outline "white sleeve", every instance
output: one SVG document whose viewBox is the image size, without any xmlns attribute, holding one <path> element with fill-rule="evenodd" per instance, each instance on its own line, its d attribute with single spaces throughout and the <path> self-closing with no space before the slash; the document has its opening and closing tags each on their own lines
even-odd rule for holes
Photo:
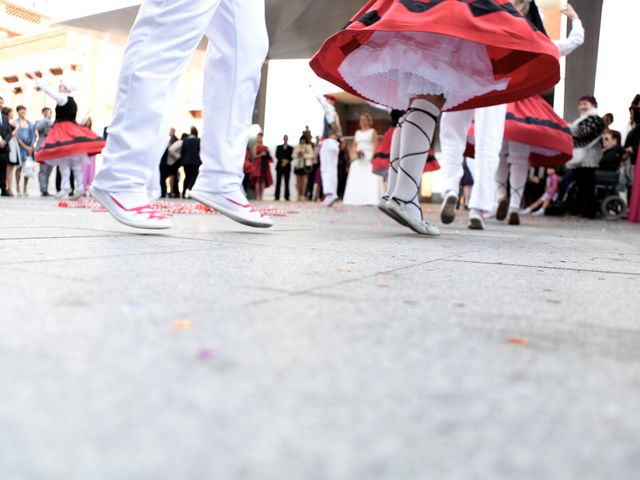
<svg viewBox="0 0 640 480">
<path fill-rule="evenodd" d="M 572 22 L 572 28 L 570 34 L 566 39 L 553 41 L 560 51 L 560 56 L 566 56 L 570 54 L 582 45 L 585 40 L 585 31 L 581 20 L 577 19 Z"/>
<path fill-rule="evenodd" d="M 40 79 L 38 79 L 36 83 L 37 86 L 48 95 L 56 101 L 59 106 L 63 106 L 67 104 L 68 100 L 68 95 L 55 90 L 48 86 L 45 82 Z"/>
<path fill-rule="evenodd" d="M 324 111 L 326 120 L 329 124 L 333 124 L 336 120 L 336 111 L 334 107 L 328 101 L 324 96 L 316 92 L 316 97 L 318 101 L 322 107 Z"/>
</svg>

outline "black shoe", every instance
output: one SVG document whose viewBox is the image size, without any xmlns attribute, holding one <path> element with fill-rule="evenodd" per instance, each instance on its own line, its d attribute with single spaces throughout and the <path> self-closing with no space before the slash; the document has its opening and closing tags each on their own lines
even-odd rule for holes
<svg viewBox="0 0 640 480">
<path fill-rule="evenodd" d="M 496 215 L 496 219 L 499 221 L 504 221 L 507 217 L 509 210 L 509 197 L 505 197 L 500 200 L 500 201 L 497 208 Z"/>
<path fill-rule="evenodd" d="M 41 197 L 48 197 L 51 195 L 47 192 L 41 192 Z"/>
</svg>

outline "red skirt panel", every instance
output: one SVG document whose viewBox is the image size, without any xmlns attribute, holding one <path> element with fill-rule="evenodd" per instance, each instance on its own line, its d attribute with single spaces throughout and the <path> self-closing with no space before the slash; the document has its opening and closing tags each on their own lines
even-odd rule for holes
<svg viewBox="0 0 640 480">
<path fill-rule="evenodd" d="M 51 129 L 47 135 L 41 149 L 35 152 L 35 160 L 41 163 L 66 157 L 85 154 L 89 156 L 100 154 L 105 146 L 105 141 L 90 130 L 70 121 L 63 121 L 59 122 L 55 122 Z"/>
<path fill-rule="evenodd" d="M 573 139 L 568 124 L 556 114 L 551 105 L 540 96 L 536 95 L 527 99 L 509 104 L 505 126 L 505 141 L 513 141 L 533 147 L 555 152 L 555 156 L 548 156 L 532 151 L 530 158 L 530 162 L 533 167 L 546 166 L 558 166 L 567 162 L 573 157 Z"/>
<path fill-rule="evenodd" d="M 452 108 L 454 111 L 507 103 L 530 97 L 553 87 L 560 79 L 559 50 L 544 34 L 536 29 L 512 4 L 510 0 L 371 0 L 352 19 L 346 28 L 327 39 L 311 61 L 311 67 L 321 77 L 351 93 L 359 95 L 343 78 L 339 71 L 341 65 L 346 58 L 364 44 L 374 32 L 422 32 L 446 35 L 486 46 L 495 80 L 510 79 L 506 90 L 493 90 L 470 99 Z M 368 100 L 379 103 L 378 99 L 370 98 Z"/>
<path fill-rule="evenodd" d="M 390 127 L 385 133 L 382 139 L 379 143 L 372 160 L 372 172 L 377 175 L 384 177 L 387 177 L 390 166 L 390 159 L 391 145 L 395 127 Z M 439 170 L 441 168 L 435 156 L 430 151 L 427 161 L 425 165 L 424 172 L 431 172 Z"/>
<path fill-rule="evenodd" d="M 532 150 L 529 159 L 531 166 L 535 167 L 556 166 L 563 165 L 573 157 L 573 139 L 568 124 L 556 114 L 551 105 L 540 96 L 536 95 L 527 99 L 509 104 L 506 118 L 504 140 L 508 142 L 515 142 L 529 146 Z M 464 156 L 474 158 L 474 147 L 475 142 L 473 125 L 469 132 L 469 139 Z M 536 152 L 536 148 L 545 152 Z"/>
</svg>

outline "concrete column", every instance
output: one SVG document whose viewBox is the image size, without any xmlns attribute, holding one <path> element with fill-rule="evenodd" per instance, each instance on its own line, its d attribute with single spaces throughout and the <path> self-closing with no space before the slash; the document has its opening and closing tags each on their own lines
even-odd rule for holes
<svg viewBox="0 0 640 480">
<path fill-rule="evenodd" d="M 253 115 L 253 124 L 259 124 L 264 130 L 265 114 L 266 110 L 267 88 L 267 84 L 269 65 L 269 60 L 266 60 L 263 66 L 262 71 L 262 75 L 259 92 L 257 97 Z"/>
<path fill-rule="evenodd" d="M 580 15 L 586 31 L 586 38 L 583 46 L 567 57 L 567 65 L 564 118 L 569 121 L 575 120 L 579 115 L 577 107 L 577 101 L 581 96 L 594 93 L 595 89 L 596 69 L 598 60 L 598 56 L 603 0 L 572 0 L 571 2 Z"/>
</svg>

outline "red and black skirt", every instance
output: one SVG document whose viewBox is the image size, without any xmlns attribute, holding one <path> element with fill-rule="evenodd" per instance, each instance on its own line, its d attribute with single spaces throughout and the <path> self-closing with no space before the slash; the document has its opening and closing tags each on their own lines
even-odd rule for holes
<svg viewBox="0 0 640 480">
<path fill-rule="evenodd" d="M 396 129 L 395 127 L 390 127 L 385 133 L 381 141 L 380 141 L 372 159 L 372 173 L 385 178 L 388 176 L 388 172 L 390 168 L 390 158 L 393 135 Z M 430 151 L 424 168 L 424 172 L 431 172 L 439 170 L 441 168 L 437 160 L 432 151 Z"/>
<path fill-rule="evenodd" d="M 105 141 L 90 130 L 70 121 L 60 121 L 54 123 L 47 135 L 40 150 L 35 152 L 35 160 L 40 163 L 49 162 L 68 157 L 86 154 L 88 156 L 100 154 L 105 146 Z"/>
<path fill-rule="evenodd" d="M 536 95 L 527 99 L 508 104 L 505 126 L 504 141 L 507 146 L 509 142 L 517 143 L 519 152 L 523 151 L 523 146 L 527 148 L 529 155 L 529 164 L 534 167 L 553 167 L 565 164 L 573 157 L 573 138 L 568 125 L 562 118 L 557 115 L 549 103 L 540 96 Z M 468 134 L 468 141 L 465 153 L 466 157 L 475 158 L 475 132 L 472 124 Z"/>
<path fill-rule="evenodd" d="M 527 99 L 509 104 L 506 119 L 504 141 L 515 142 L 531 147 L 530 164 L 535 167 L 542 166 L 558 166 L 567 162 L 573 157 L 573 139 L 568 124 L 556 114 L 551 105 L 540 96 L 536 95 Z"/>
<path fill-rule="evenodd" d="M 553 87 L 560 80 L 559 52 L 557 47 L 507 0 L 371 0 L 351 20 L 346 28 L 327 39 L 311 61 L 312 68 L 318 75 L 349 92 L 392 108 L 406 109 L 411 98 L 428 94 L 445 95 L 446 101 L 443 110 L 462 110 L 511 102 L 532 96 Z"/>
</svg>

